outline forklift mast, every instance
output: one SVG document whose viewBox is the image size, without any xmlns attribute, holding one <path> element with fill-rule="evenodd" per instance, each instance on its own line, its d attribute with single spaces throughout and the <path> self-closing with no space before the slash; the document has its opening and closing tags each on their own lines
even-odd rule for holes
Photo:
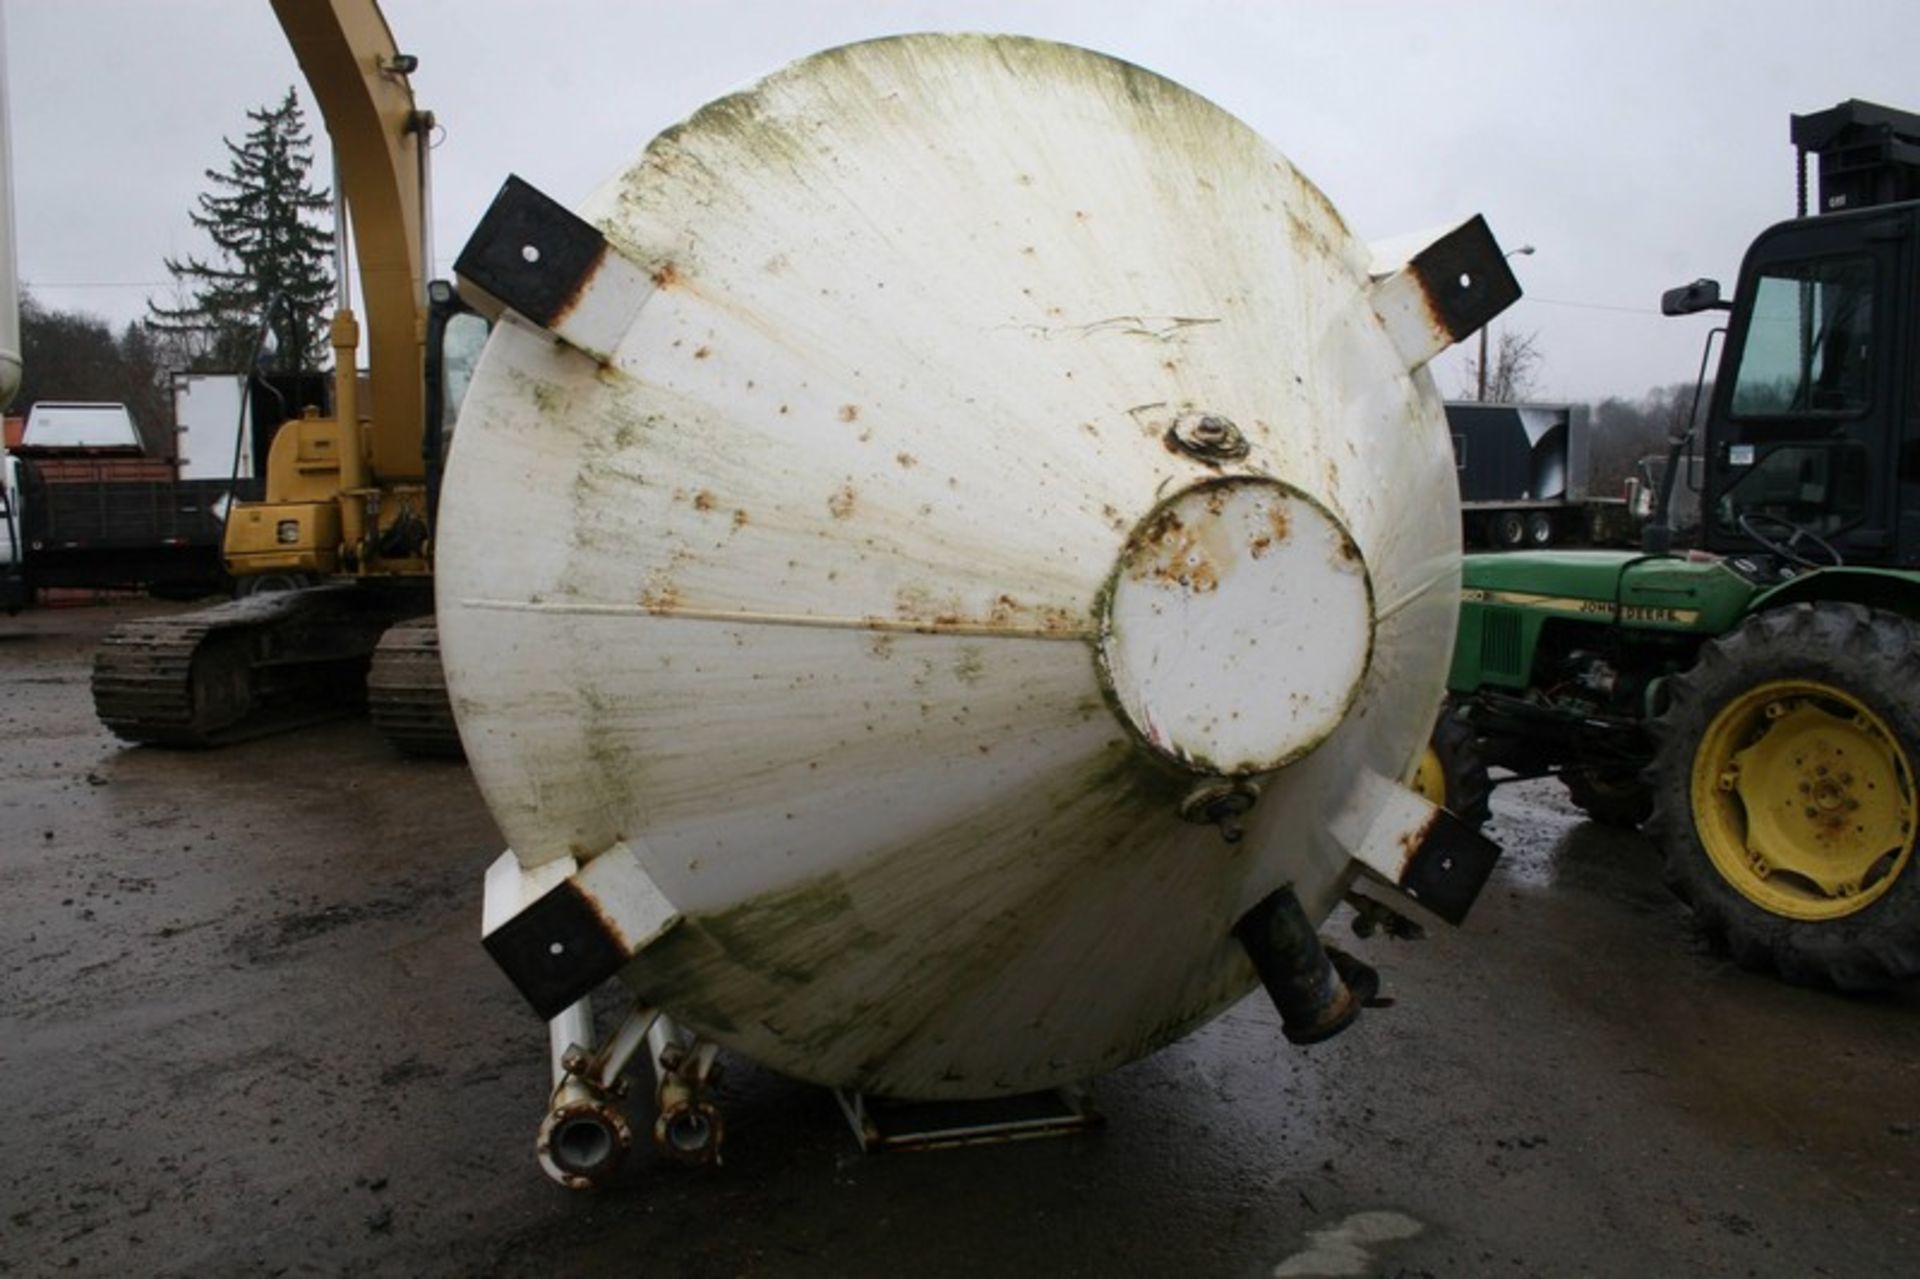
<svg viewBox="0 0 1920 1279">
<path fill-rule="evenodd" d="M 1796 149 L 1799 217 L 1807 216 L 1807 157 L 1818 157 L 1819 213 L 1827 214 L 1920 199 L 1920 116 L 1852 98 L 1830 109 L 1791 117 L 1791 141 Z"/>
</svg>

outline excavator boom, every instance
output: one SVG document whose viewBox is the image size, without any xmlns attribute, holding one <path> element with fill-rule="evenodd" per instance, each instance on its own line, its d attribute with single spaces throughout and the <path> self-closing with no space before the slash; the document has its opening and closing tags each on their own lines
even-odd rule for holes
<svg viewBox="0 0 1920 1279">
<path fill-rule="evenodd" d="M 374 0 L 271 0 L 273 8 L 318 105 L 334 150 L 337 181 L 346 197 L 357 258 L 370 368 L 370 469 L 377 482 L 417 480 L 423 477 L 425 286 L 428 269 L 423 242 L 425 147 L 432 118 L 416 108 L 406 74 L 413 61 L 402 56 Z"/>
</svg>

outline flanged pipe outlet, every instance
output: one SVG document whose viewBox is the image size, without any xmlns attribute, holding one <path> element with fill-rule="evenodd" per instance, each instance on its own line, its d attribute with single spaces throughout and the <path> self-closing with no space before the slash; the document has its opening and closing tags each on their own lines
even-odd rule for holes
<svg viewBox="0 0 1920 1279">
<path fill-rule="evenodd" d="M 541 1166 L 552 1179 L 573 1190 L 591 1189 L 606 1183 L 621 1166 L 632 1146 L 632 1133 L 623 1115 L 609 1104 L 593 1100 L 576 1100 L 556 1106 L 543 1121 L 537 1140 L 537 1153 Z"/>
<path fill-rule="evenodd" d="M 718 1162 L 724 1134 L 724 1125 L 718 1110 L 709 1103 L 688 1101 L 670 1104 L 660 1112 L 654 1127 L 654 1139 L 659 1149 L 669 1157 L 683 1163 L 702 1165 Z"/>
<path fill-rule="evenodd" d="M 1161 503 L 1134 531 L 1116 567 L 1106 599 L 1099 658 L 1114 695 L 1134 731 L 1151 749 L 1194 771 L 1226 778 L 1270 772 L 1306 755 L 1333 733 L 1347 715 L 1371 660 L 1374 626 L 1371 580 L 1359 549 L 1344 525 L 1320 502 L 1287 484 L 1259 477 L 1232 477 L 1196 484 Z"/>
</svg>

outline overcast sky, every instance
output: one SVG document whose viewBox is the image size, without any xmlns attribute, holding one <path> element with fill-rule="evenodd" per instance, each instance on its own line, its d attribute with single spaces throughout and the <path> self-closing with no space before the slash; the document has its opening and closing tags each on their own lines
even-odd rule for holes
<svg viewBox="0 0 1920 1279">
<path fill-rule="evenodd" d="M 1528 296 L 1499 322 L 1538 335 L 1542 398 L 1591 399 L 1693 378 L 1708 320 L 1659 317 L 1659 291 L 1705 274 L 1731 284 L 1745 245 L 1762 226 L 1793 215 L 1794 185 L 1787 116 L 1857 97 L 1920 111 L 1911 68 L 1920 42 L 1920 5 L 1908 0 L 1805 2 L 1367 3 L 1066 0 L 1050 3 L 628 0 L 384 0 L 399 44 L 421 60 L 413 87 L 446 128 L 435 159 L 437 257 L 443 273 L 506 172 L 517 172 L 562 201 L 577 201 L 663 129 L 708 100 L 821 47 L 911 29 L 1005 31 L 1060 39 L 1121 56 L 1176 79 L 1248 121 L 1326 191 L 1359 236 L 1376 240 L 1482 211 L 1506 247 L 1537 246 L 1514 265 Z M 5 0 L 20 275 L 44 303 L 125 322 L 166 291 L 162 257 L 206 249 L 186 217 L 208 166 L 224 167 L 222 136 L 241 136 L 247 112 L 299 84 L 315 130 L 320 124 L 266 0 Z M 1459 392 L 1462 372 L 1443 365 L 1442 390 Z"/>
</svg>

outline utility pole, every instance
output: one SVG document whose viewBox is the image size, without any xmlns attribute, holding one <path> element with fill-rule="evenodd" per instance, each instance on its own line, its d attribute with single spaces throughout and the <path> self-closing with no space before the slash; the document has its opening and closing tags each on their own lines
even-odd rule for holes
<svg viewBox="0 0 1920 1279">
<path fill-rule="evenodd" d="M 1479 350 L 1477 368 L 1477 402 L 1485 403 L 1487 388 L 1488 333 L 1488 326 L 1482 326 L 1479 335 Z M 1534 245 L 1528 244 L 1506 252 L 1503 257 L 1532 255 L 1535 251 Z"/>
</svg>

